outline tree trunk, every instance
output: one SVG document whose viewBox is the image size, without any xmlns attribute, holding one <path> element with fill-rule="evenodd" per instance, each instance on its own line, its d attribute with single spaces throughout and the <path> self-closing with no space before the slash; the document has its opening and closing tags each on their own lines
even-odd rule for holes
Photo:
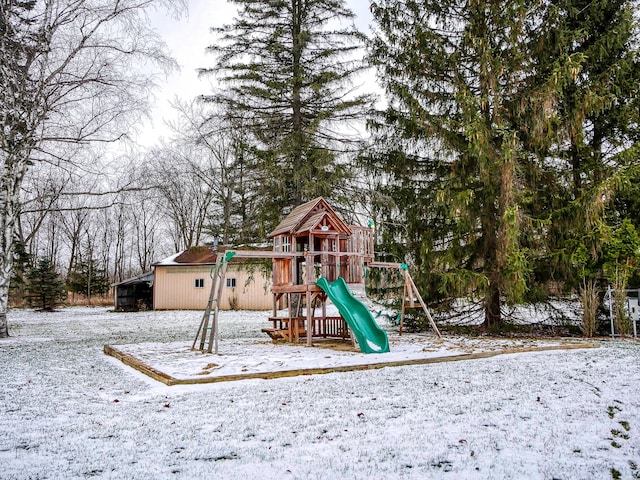
<svg viewBox="0 0 640 480">
<path fill-rule="evenodd" d="M 0 338 L 6 338 L 9 336 L 8 331 L 8 324 L 6 316 L 6 313 L 2 312 L 1 314 L 0 312 Z"/>
<path fill-rule="evenodd" d="M 577 199 L 580 197 L 582 188 L 582 179 L 581 175 L 582 171 L 581 166 L 582 168 L 581 158 L 578 151 L 578 146 L 576 143 L 575 139 L 571 139 L 572 144 L 569 152 L 570 156 L 572 169 L 573 187 L 573 198 Z"/>
<path fill-rule="evenodd" d="M 501 323 L 501 295 L 500 297 L 501 290 L 500 251 L 499 228 L 500 222 L 498 218 L 499 207 L 494 203 L 492 192 L 485 192 L 486 196 L 481 221 L 483 232 L 483 256 L 485 260 L 485 264 L 484 271 L 489 283 L 484 295 L 484 312 L 485 316 L 482 327 L 487 330 L 496 328 Z"/>
<path fill-rule="evenodd" d="M 27 167 L 27 156 L 5 155 L 0 173 L 0 338 L 8 338 L 8 327 L 7 318 L 9 289 L 13 263 L 13 253 L 14 231 L 19 210 L 19 196 L 22 183 Z"/>
<path fill-rule="evenodd" d="M 486 330 L 490 330 L 500 325 L 502 321 L 501 312 L 501 304 L 500 291 L 499 287 L 496 283 L 492 282 L 485 297 L 485 318 L 482 326 Z"/>
<path fill-rule="evenodd" d="M 0 338 L 4 338 L 8 337 L 8 327 L 6 314 L 8 310 L 8 298 L 13 256 L 12 253 L 12 244 L 13 230 L 10 224 L 12 219 L 8 218 L 7 206 L 6 205 L 0 205 L 2 217 L 0 221 L 1 228 L 0 233 L 2 235 L 0 243 Z M 0 197 L 0 204 L 5 199 Z M 5 195 L 4 190 L 0 195 Z"/>
<path fill-rule="evenodd" d="M 15 220 L 15 216 L 11 211 L 11 204 L 7 200 L 8 195 L 7 188 L 8 178 L 2 182 L 2 189 L 0 192 L 0 288 L 0 338 L 4 338 L 8 337 L 8 326 L 7 319 L 9 286 L 11 277 L 13 258 L 12 248 L 13 244 L 13 227 Z"/>
<path fill-rule="evenodd" d="M 305 173 L 303 154 L 303 147 L 304 129 L 302 111 L 302 78 L 303 72 L 301 63 L 304 46 L 302 36 L 302 23 L 303 25 L 302 12 L 303 6 L 301 0 L 292 0 L 292 57 L 293 66 L 292 99 L 291 104 L 292 110 L 293 136 L 292 161 L 293 177 L 295 184 L 292 192 L 289 192 L 291 205 L 297 205 L 309 199 L 304 196 L 303 191 L 303 187 L 308 179 L 299 177 Z"/>
</svg>

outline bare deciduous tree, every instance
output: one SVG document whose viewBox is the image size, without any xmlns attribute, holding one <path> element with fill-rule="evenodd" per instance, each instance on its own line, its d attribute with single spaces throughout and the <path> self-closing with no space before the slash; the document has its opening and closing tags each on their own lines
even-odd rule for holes
<svg viewBox="0 0 640 480">
<path fill-rule="evenodd" d="M 12 248 L 16 223 L 21 211 L 21 186 L 33 163 L 48 162 L 59 167 L 73 163 L 76 153 L 97 143 L 113 142 L 126 136 L 146 109 L 153 78 L 149 71 L 158 66 L 168 68 L 173 66 L 156 34 L 149 28 L 144 9 L 162 5 L 179 6 L 181 0 L 34 0 L 28 1 L 0 0 L 0 190 L 0 338 L 8 336 L 7 318 L 8 293 L 12 264 Z M 61 148 L 70 144 L 74 148 Z"/>
<path fill-rule="evenodd" d="M 213 192 L 210 186 L 204 181 L 198 164 L 200 151 L 193 146 L 185 142 L 178 143 L 174 142 L 153 150 L 151 156 L 153 163 L 148 165 L 149 171 L 148 175 L 159 195 L 163 210 L 169 222 L 169 232 L 177 251 L 199 244 L 202 239 L 209 209 L 213 200 Z"/>
<path fill-rule="evenodd" d="M 212 193 L 213 199 L 207 215 L 206 229 L 213 235 L 218 236 L 223 243 L 242 242 L 249 242 L 256 239 L 256 218 L 258 197 L 255 186 L 259 181 L 259 174 L 256 169 L 247 142 L 248 133 L 240 115 L 230 116 L 224 111 L 197 100 L 187 103 L 177 100 L 172 103 L 178 115 L 175 121 L 170 125 L 173 131 L 173 146 L 190 151 L 190 156 L 185 158 L 185 171 L 189 171 L 195 178 L 207 186 Z"/>
</svg>

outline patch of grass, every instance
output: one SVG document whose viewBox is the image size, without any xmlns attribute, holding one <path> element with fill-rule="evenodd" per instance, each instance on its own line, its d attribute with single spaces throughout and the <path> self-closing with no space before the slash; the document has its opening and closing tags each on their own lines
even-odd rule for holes
<svg viewBox="0 0 640 480">
<path fill-rule="evenodd" d="M 622 411 L 621 410 L 619 407 L 615 406 L 609 406 L 607 410 L 608 410 L 608 412 L 609 418 L 613 419 L 615 416 L 616 412 Z"/>
<path fill-rule="evenodd" d="M 612 429 L 611 432 L 611 434 L 615 437 L 621 438 L 627 440 L 630 438 L 628 434 L 624 433 L 621 431 L 616 429 Z"/>
<path fill-rule="evenodd" d="M 621 479 L 621 473 L 617 470 L 615 468 L 611 468 L 611 473 L 612 479 L 617 480 Z"/>
<path fill-rule="evenodd" d="M 611 444 L 612 447 L 617 448 L 621 448 L 621 445 L 615 441 L 612 441 Z"/>
<path fill-rule="evenodd" d="M 620 421 L 619 424 L 623 427 L 626 432 L 630 431 L 630 426 L 629 422 L 625 421 Z"/>
<path fill-rule="evenodd" d="M 453 465 L 450 461 L 446 460 L 442 460 L 444 461 L 432 462 L 431 465 L 432 467 L 441 468 L 446 472 L 450 472 L 452 469 Z"/>
</svg>

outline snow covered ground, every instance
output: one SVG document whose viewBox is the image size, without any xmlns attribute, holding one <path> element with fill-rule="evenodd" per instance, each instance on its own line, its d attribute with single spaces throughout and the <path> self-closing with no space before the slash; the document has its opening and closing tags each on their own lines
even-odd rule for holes
<svg viewBox="0 0 640 480">
<path fill-rule="evenodd" d="M 600 348 L 503 355 L 484 359 L 266 380 L 249 380 L 193 386 L 164 386 L 103 354 L 103 344 L 126 345 L 141 352 L 158 351 L 161 344 L 178 345 L 191 343 L 202 312 L 149 312 L 117 315 L 100 308 L 73 308 L 49 314 L 30 311 L 10 311 L 9 316 L 11 338 L 0 342 L 0 479 L 65 479 L 95 477 L 119 479 L 212 478 L 235 479 L 361 478 L 472 479 L 573 479 L 640 478 L 640 343 L 636 341 L 604 341 Z M 228 356 L 235 347 L 251 353 L 259 338 L 267 314 L 240 312 L 223 312 L 220 351 Z M 312 350 L 319 361 L 357 354 L 286 346 L 291 349 Z M 469 341 L 447 339 L 453 351 L 470 346 Z M 501 348 L 499 342 L 489 342 L 492 348 Z"/>
<path fill-rule="evenodd" d="M 118 358 L 129 357 L 123 360 L 131 365 L 143 365 L 163 374 L 163 380 L 174 384 L 192 382 L 203 383 L 232 378 L 251 377 L 255 378 L 275 373 L 300 374 L 312 372 L 368 368 L 375 366 L 429 363 L 442 360 L 465 359 L 526 350 L 565 348 L 587 348 L 598 344 L 580 339 L 518 339 L 476 338 L 460 336 L 447 336 L 441 339 L 432 333 L 399 335 L 397 329 L 386 325 L 391 351 L 383 354 L 362 354 L 358 347 L 344 341 L 314 340 L 314 348 L 306 347 L 306 337 L 297 344 L 282 342 L 273 343 L 258 327 L 265 324 L 268 312 L 221 312 L 220 327 L 222 338 L 219 343 L 219 355 L 203 354 L 199 351 L 192 351 L 193 339 L 187 341 L 152 343 L 147 342 L 141 343 L 109 346 Z M 337 311 L 327 311 L 331 315 L 338 315 Z"/>
</svg>

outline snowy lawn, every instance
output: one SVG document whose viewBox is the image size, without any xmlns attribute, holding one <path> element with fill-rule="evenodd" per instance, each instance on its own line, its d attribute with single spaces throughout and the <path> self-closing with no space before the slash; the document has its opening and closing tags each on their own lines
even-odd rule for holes
<svg viewBox="0 0 640 480">
<path fill-rule="evenodd" d="M 193 386 L 164 386 L 103 354 L 103 344 L 127 346 L 178 374 L 192 375 L 195 360 L 185 361 L 184 345 L 190 346 L 202 312 L 150 312 L 130 314 L 108 313 L 105 309 L 75 308 L 49 314 L 13 310 L 9 314 L 11 339 L 0 341 L 0 455 L 2 479 L 70 478 L 157 479 L 171 478 L 276 479 L 286 478 L 551 479 L 640 479 L 640 343 L 635 341 L 604 341 L 600 348 L 503 355 L 484 359 L 266 380 L 249 380 Z M 266 325 L 265 314 L 226 313 L 221 319 L 220 357 L 199 354 L 198 362 L 219 363 L 216 359 L 254 353 L 238 368 L 255 369 L 261 347 L 274 347 L 258 331 Z M 429 353 L 477 351 L 476 340 L 450 339 L 438 346 L 428 337 L 417 343 Z M 287 345 L 286 359 L 295 358 L 294 350 L 326 363 L 362 354 Z M 177 361 L 162 360 L 162 347 L 170 357 L 180 350 Z M 399 343 L 395 343 L 395 355 L 408 354 Z M 506 348 L 493 340 L 489 348 Z M 264 358 L 283 358 L 270 352 Z"/>
</svg>

